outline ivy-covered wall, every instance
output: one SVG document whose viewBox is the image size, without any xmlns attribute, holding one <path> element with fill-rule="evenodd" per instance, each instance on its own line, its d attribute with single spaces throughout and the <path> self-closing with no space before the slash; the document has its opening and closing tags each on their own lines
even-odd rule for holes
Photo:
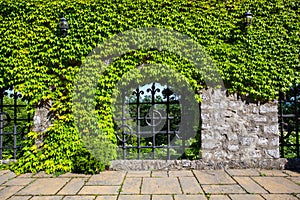
<svg viewBox="0 0 300 200">
<path fill-rule="evenodd" d="M 17 173 L 45 170 L 49 173 L 59 171 L 96 172 L 104 168 L 106 161 L 100 163 L 89 154 L 79 138 L 72 113 L 72 96 L 75 77 L 86 57 L 96 46 L 118 34 L 131 29 L 155 27 L 173 30 L 186 35 L 202 46 L 205 51 L 209 54 L 220 73 L 226 88 L 229 92 L 248 97 L 256 101 L 267 101 L 276 99 L 279 91 L 284 91 L 295 82 L 299 82 L 300 61 L 299 56 L 300 36 L 300 4 L 298 0 L 256 0 L 222 1 L 212 0 L 206 1 L 198 0 L 192 1 L 184 0 L 180 1 L 170 0 L 165 1 L 151 0 L 126 1 L 92 0 L 61 1 L 53 0 L 28 0 L 24 1 L 2 0 L 0 6 L 0 87 L 5 88 L 12 85 L 30 101 L 29 112 L 34 113 L 36 107 L 52 102 L 51 113 L 54 124 L 46 133 L 31 132 L 27 138 L 23 156 L 14 167 Z M 100 96 L 106 97 L 102 102 L 103 107 L 109 107 L 111 91 L 120 76 L 129 70 L 142 64 L 148 64 L 159 63 L 177 66 L 179 72 L 190 80 L 195 90 L 206 87 L 202 77 L 194 71 L 194 66 L 185 59 L 166 51 L 161 51 L 154 49 L 140 49 L 122 56 L 113 61 L 104 78 L 99 81 Z M 113 138 L 113 125 L 111 119 L 103 116 L 110 116 L 110 110 L 100 109 L 99 114 L 100 127 L 105 127 L 108 138 Z M 58 22 L 62 12 L 71 26 L 66 38 L 61 37 L 58 28 Z M 253 23 L 246 32 L 243 26 L 241 17 L 249 8 L 254 16 Z M 44 141 L 39 148 L 35 143 L 36 138 L 44 137 Z"/>
</svg>

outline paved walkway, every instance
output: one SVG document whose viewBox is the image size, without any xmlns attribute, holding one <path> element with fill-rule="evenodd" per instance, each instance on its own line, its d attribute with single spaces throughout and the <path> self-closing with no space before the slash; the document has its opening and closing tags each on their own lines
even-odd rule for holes
<svg viewBox="0 0 300 200">
<path fill-rule="evenodd" d="M 59 199 L 69 200 L 73 199 L 92 200 L 200 200 L 205 199 L 216 200 L 220 199 L 245 200 L 249 199 L 254 200 L 266 199 L 271 200 L 300 199 L 300 173 L 291 171 L 267 170 L 245 169 L 247 170 L 198 170 L 176 171 L 105 171 L 96 175 L 88 175 L 67 173 L 56 177 L 41 172 L 36 174 L 25 174 L 17 176 L 12 172 L 5 170 L 0 171 L 0 199 L 36 200 Z"/>
</svg>

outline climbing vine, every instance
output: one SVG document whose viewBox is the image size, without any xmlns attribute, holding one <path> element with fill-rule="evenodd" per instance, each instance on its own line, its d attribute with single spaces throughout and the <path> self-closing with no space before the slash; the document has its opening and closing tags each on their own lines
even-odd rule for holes
<svg viewBox="0 0 300 200">
<path fill-rule="evenodd" d="M 58 171 L 79 171 L 89 173 L 94 173 L 103 169 L 108 162 L 95 161 L 87 151 L 78 136 L 78 131 L 74 126 L 74 118 L 72 114 L 72 99 L 75 77 L 88 54 L 99 44 L 122 32 L 133 29 L 155 27 L 173 30 L 186 35 L 202 46 L 213 61 L 219 72 L 229 93 L 237 93 L 257 101 L 267 101 L 276 99 L 280 91 L 285 91 L 295 82 L 299 82 L 300 61 L 299 57 L 300 35 L 300 4 L 298 0 L 245 0 L 231 1 L 211 0 L 207 1 L 197 0 L 168 0 L 164 1 L 154 0 L 113 1 L 105 0 L 78 0 L 74 1 L 40 0 L 2 0 L 0 6 L 0 87 L 5 88 L 12 85 L 29 100 L 28 112 L 33 114 L 36 107 L 52 102 L 50 113 L 55 124 L 45 133 L 28 133 L 23 155 L 14 166 L 15 172 L 22 173 L 28 171 L 34 172 L 44 170 L 50 173 Z M 202 77 L 195 72 L 192 64 L 185 59 L 172 53 L 153 49 L 140 49 L 122 56 L 113 62 L 103 78 L 99 82 L 99 90 L 98 95 L 106 97 L 101 103 L 101 107 L 110 107 L 111 90 L 120 76 L 130 69 L 142 64 L 160 63 L 174 66 L 188 79 L 196 91 L 206 87 Z M 100 127 L 106 127 L 107 131 L 105 135 L 114 142 L 112 122 L 109 118 L 109 110 L 99 109 L 99 115 Z M 63 12 L 70 25 L 67 37 L 61 37 L 58 28 L 58 19 Z M 252 25 L 246 30 L 243 26 L 241 17 L 249 8 L 254 16 Z M 44 138 L 43 144 L 38 147 L 34 141 L 40 137 Z"/>
</svg>

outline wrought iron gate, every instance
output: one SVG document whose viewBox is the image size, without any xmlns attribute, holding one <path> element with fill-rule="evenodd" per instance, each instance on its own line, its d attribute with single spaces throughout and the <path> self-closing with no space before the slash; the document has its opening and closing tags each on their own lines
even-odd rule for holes
<svg viewBox="0 0 300 200">
<path fill-rule="evenodd" d="M 280 149 L 281 157 L 292 158 L 300 158 L 300 85 L 296 85 L 290 89 L 291 90 L 284 94 L 282 93 L 280 94 L 279 103 L 279 118 L 280 138 Z"/>
<path fill-rule="evenodd" d="M 134 92 L 127 93 L 123 91 L 122 98 L 122 102 L 119 106 L 119 114 L 114 120 L 116 124 L 115 128 L 120 152 L 120 159 L 178 159 L 189 146 L 188 139 L 185 134 L 179 131 L 179 126 L 181 122 L 182 108 L 180 102 L 181 96 L 173 92 L 167 84 L 163 86 L 158 83 L 153 83 L 137 88 Z"/>
<path fill-rule="evenodd" d="M 24 138 L 26 133 L 30 130 L 28 125 L 31 120 L 30 114 L 27 113 L 26 108 L 27 103 L 22 97 L 21 93 L 14 92 L 13 87 L 7 88 L 0 88 L 0 160 L 17 159 L 21 148 L 22 148 L 22 142 Z"/>
</svg>

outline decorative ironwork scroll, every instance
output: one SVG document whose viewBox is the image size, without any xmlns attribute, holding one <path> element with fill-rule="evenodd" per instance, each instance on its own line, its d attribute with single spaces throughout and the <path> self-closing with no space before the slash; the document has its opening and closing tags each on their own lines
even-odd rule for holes
<svg viewBox="0 0 300 200">
<path fill-rule="evenodd" d="M 181 114 L 182 112 L 180 102 L 181 96 L 176 94 L 170 89 L 168 85 L 163 86 L 158 83 L 152 83 L 138 88 L 134 91 L 126 94 L 123 90 L 122 99 L 122 105 L 118 105 L 120 109 L 119 117 L 114 119 L 116 126 L 116 134 L 118 141 L 119 148 L 122 152 L 122 159 L 167 159 L 178 158 L 187 146 L 185 145 L 187 138 L 179 130 L 179 126 L 181 122 Z M 178 140 L 176 142 L 172 142 L 174 138 Z"/>
</svg>

